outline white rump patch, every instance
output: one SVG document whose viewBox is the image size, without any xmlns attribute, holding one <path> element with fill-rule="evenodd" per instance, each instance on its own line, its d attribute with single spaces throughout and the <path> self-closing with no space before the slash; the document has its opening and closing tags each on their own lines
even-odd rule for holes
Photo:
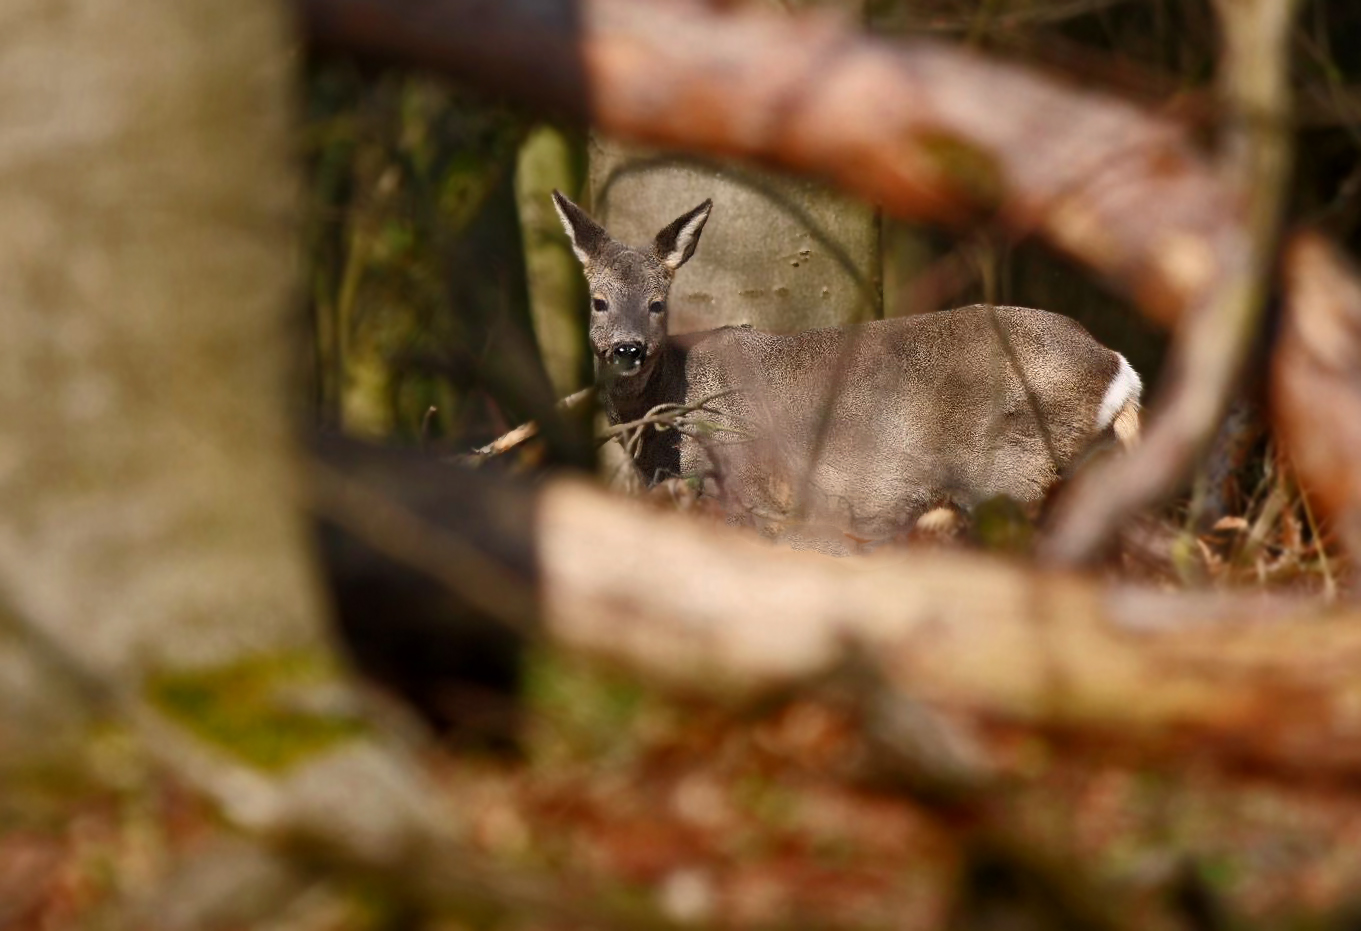
<svg viewBox="0 0 1361 931">
<path fill-rule="evenodd" d="M 1098 412 L 1096 426 L 1099 431 L 1110 426 L 1123 407 L 1131 401 L 1137 403 L 1142 392 L 1142 382 L 1139 376 L 1121 353 L 1116 353 L 1119 363 L 1118 369 L 1103 398 Z"/>
</svg>

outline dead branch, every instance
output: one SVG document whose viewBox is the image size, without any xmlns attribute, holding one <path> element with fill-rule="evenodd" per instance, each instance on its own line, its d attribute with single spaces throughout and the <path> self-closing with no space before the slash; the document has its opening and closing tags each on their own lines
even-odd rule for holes
<svg viewBox="0 0 1361 931">
<path fill-rule="evenodd" d="M 516 448 L 540 434 L 540 425 L 535 421 L 529 421 L 514 428 L 486 445 L 476 448 L 469 454 L 459 457 L 463 462 L 474 462 L 480 458 L 499 456 Z M 579 410 L 593 398 L 595 393 L 594 387 L 588 387 L 580 390 L 558 401 L 554 409 L 559 413 L 568 413 Z"/>
<path fill-rule="evenodd" d="M 1067 574 L 1030 574 L 1017 567 L 973 556 L 918 553 L 845 561 L 784 551 L 676 516 L 661 516 L 573 482 L 547 485 L 539 504 L 536 537 L 547 634 L 574 649 L 622 663 L 650 680 L 735 698 L 780 692 L 826 676 L 842 665 L 852 644 L 857 655 L 875 658 L 884 680 L 903 695 L 930 705 L 1050 727 L 1070 728 L 1145 747 L 1186 747 L 1296 772 L 1361 773 L 1361 742 L 1354 735 L 1354 668 L 1361 659 L 1361 618 L 1355 611 L 1321 610 L 1304 602 L 1221 595 L 1173 595 L 1141 589 L 1106 588 Z"/>
<path fill-rule="evenodd" d="M 1353 776 L 1361 773 L 1354 670 L 1361 661 L 1361 615 L 1353 608 L 1320 608 L 1316 602 L 1218 593 L 1173 594 L 1141 588 L 1109 587 L 1067 573 L 1039 573 L 979 555 L 912 552 L 841 560 L 772 547 L 752 537 L 624 500 L 577 481 L 554 480 L 532 488 L 478 475 L 480 493 L 518 494 L 535 518 L 507 524 L 461 508 L 446 509 L 434 534 L 465 546 L 534 551 L 534 563 L 516 568 L 519 587 L 536 590 L 543 632 L 566 648 L 623 665 L 652 683 L 738 702 L 782 694 L 872 665 L 873 691 L 939 710 L 1086 734 L 1148 754 L 1188 751 L 1270 767 L 1278 772 Z M 464 597 L 487 582 L 460 572 L 438 576 Z M 474 476 L 452 471 L 441 486 L 456 496 Z M 432 552 L 455 552 L 441 543 Z"/>
<path fill-rule="evenodd" d="M 1151 116 L 1116 98 L 1075 89 L 1023 69 L 922 40 L 893 43 L 859 36 L 834 20 L 813 16 L 790 17 L 754 10 L 717 12 L 699 6 L 614 0 L 507 1 L 490 6 L 470 0 L 437 0 L 414 9 L 373 0 L 298 0 L 311 37 L 319 44 L 435 69 L 534 105 L 584 112 L 603 130 L 638 141 L 743 158 L 824 176 L 905 218 L 956 224 L 989 213 L 1014 230 L 1035 234 L 1127 289 L 1155 319 L 1169 324 L 1208 300 L 1246 266 L 1247 240 L 1237 227 L 1237 201 L 1174 124 Z"/>
<path fill-rule="evenodd" d="M 1213 299 L 1185 319 L 1170 350 L 1159 406 L 1138 449 L 1095 469 L 1076 483 L 1058 510 L 1053 534 L 1042 549 L 1049 558 L 1072 562 L 1090 558 L 1131 514 L 1170 492 L 1209 448 L 1260 334 L 1266 291 L 1273 271 L 1280 220 L 1291 163 L 1289 36 L 1298 0 L 1221 1 L 1215 4 L 1224 39 L 1219 95 L 1227 115 L 1220 165 L 1227 188 L 1239 192 L 1246 209 L 1244 227 L 1251 261 L 1236 279 L 1229 279 Z"/>
<path fill-rule="evenodd" d="M 1270 399 L 1272 418 L 1289 451 L 1301 481 L 1333 521 L 1334 530 L 1352 554 L 1361 553 L 1361 386 L 1361 282 L 1355 269 L 1331 243 L 1315 235 L 1299 235 L 1291 242 L 1284 258 L 1286 297 L 1281 337 L 1271 368 Z"/>
<path fill-rule="evenodd" d="M 713 401 L 732 393 L 724 390 L 691 404 L 660 404 L 636 420 L 607 426 L 597 432 L 597 440 L 602 443 L 617 438 L 630 458 L 634 456 L 640 442 L 648 429 L 663 430 L 668 429 L 689 430 L 711 428 L 712 423 L 696 420 L 693 415 L 705 412 Z M 474 465 L 483 459 L 502 455 L 515 449 L 537 436 L 541 430 L 536 421 L 530 421 L 516 427 L 489 443 L 454 459 L 457 463 Z M 594 396 L 595 388 L 589 387 L 558 401 L 557 410 L 564 412 L 578 410 Z M 418 559 L 412 564 L 419 564 L 423 560 Z"/>
<path fill-rule="evenodd" d="M 607 426 L 600 431 L 599 438 L 608 439 L 619 437 L 631 437 L 648 427 L 659 428 L 677 428 L 686 426 L 692 419 L 691 414 L 710 412 L 709 406 L 714 401 L 734 393 L 735 389 L 730 389 L 712 394 L 690 404 L 666 403 L 655 406 L 642 417 L 635 420 Z"/>
</svg>

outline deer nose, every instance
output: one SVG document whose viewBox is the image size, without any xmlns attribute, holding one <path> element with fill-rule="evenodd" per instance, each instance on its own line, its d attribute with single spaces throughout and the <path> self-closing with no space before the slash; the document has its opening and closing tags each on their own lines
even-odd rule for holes
<svg viewBox="0 0 1361 931">
<path fill-rule="evenodd" d="M 612 362 L 619 365 L 632 367 L 641 364 L 645 355 L 645 346 L 640 342 L 626 342 L 613 345 L 610 355 Z"/>
</svg>

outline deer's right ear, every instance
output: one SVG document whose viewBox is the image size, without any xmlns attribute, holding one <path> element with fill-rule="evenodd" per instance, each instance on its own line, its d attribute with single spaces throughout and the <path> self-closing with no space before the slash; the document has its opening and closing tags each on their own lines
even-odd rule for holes
<svg viewBox="0 0 1361 931">
<path fill-rule="evenodd" d="M 573 250 L 581 263 L 586 266 L 598 255 L 609 239 L 608 234 L 578 206 L 558 191 L 554 190 L 551 195 L 556 210 L 572 244 Z"/>
</svg>

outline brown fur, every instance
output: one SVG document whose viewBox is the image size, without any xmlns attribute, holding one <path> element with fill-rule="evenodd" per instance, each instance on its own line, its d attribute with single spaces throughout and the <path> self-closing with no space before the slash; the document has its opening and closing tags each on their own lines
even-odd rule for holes
<svg viewBox="0 0 1361 931">
<path fill-rule="evenodd" d="M 911 527 L 921 515 L 945 499 L 967 509 L 1001 493 L 1031 505 L 1103 438 L 1117 437 L 1127 445 L 1137 430 L 1137 384 L 1111 424 L 1098 425 L 1098 414 L 1123 362 L 1070 318 L 1033 308 L 979 306 L 783 336 L 737 326 L 668 339 L 662 303 L 674 272 L 662 258 L 689 257 L 708 213 L 707 202 L 666 228 L 651 249 L 636 250 L 618 245 L 564 197 L 557 204 L 584 264 L 593 295 L 609 305 L 592 313 L 591 334 L 606 412 L 613 424 L 639 419 L 659 404 L 705 404 L 681 431 L 648 432 L 635 459 L 648 484 L 676 476 L 696 478 L 733 513 L 774 528 L 793 518 L 853 533 L 862 539 L 884 538 Z M 622 374 L 612 369 L 611 348 L 625 343 L 646 347 L 642 365 Z"/>
</svg>

